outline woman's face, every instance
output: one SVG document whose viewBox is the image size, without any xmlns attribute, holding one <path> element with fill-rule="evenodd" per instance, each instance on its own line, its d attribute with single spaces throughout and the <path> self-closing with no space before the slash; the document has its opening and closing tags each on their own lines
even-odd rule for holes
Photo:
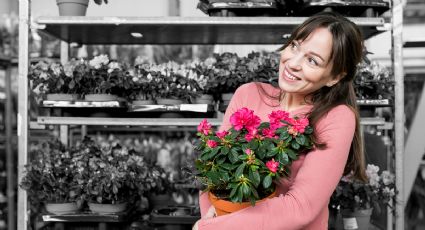
<svg viewBox="0 0 425 230">
<path fill-rule="evenodd" d="M 338 78 L 331 75 L 332 65 L 330 58 L 332 47 L 332 34 L 325 28 L 318 28 L 311 33 L 304 41 L 295 40 L 286 48 L 281 52 L 281 56 L 279 68 L 279 86 L 284 92 L 289 93 L 298 94 L 302 96 L 305 96 L 323 87 L 331 86 L 338 82 Z"/>
</svg>

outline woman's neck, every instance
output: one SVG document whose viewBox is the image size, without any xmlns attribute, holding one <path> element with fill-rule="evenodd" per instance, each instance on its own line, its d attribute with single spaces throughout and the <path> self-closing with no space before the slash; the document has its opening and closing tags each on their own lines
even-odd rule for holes
<svg viewBox="0 0 425 230">
<path fill-rule="evenodd" d="M 280 105 L 283 110 L 289 112 L 293 111 L 310 103 L 307 102 L 310 100 L 303 95 L 287 93 L 283 93 L 280 100 Z"/>
</svg>

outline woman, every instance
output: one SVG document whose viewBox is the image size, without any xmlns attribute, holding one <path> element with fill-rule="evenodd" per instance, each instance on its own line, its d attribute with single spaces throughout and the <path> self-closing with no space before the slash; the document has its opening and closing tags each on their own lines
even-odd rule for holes
<svg viewBox="0 0 425 230">
<path fill-rule="evenodd" d="M 220 129 L 230 129 L 229 116 L 239 108 L 246 107 L 253 110 L 263 121 L 267 121 L 267 114 L 274 110 L 282 109 L 294 116 L 307 116 L 315 129 L 315 149 L 302 156 L 292 164 L 290 178 L 281 180 L 277 187 L 278 196 L 237 212 L 215 218 L 214 209 L 209 202 L 206 193 L 200 195 L 200 203 L 202 218 L 194 225 L 194 229 L 206 230 L 229 229 L 239 230 L 246 229 L 288 230 L 299 229 L 327 229 L 328 217 L 328 202 L 342 175 L 352 172 L 357 179 L 365 180 L 364 160 L 357 107 L 353 83 L 357 65 L 362 58 L 362 35 L 357 26 L 346 18 L 333 13 L 322 13 L 311 17 L 295 29 L 287 44 L 282 48 L 279 68 L 278 89 L 268 84 L 250 83 L 243 85 L 237 89 L 225 114 L 223 123 Z"/>
</svg>

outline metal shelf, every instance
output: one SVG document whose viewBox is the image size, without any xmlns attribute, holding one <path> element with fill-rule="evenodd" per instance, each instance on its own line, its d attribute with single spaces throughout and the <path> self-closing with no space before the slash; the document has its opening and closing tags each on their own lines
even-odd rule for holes
<svg viewBox="0 0 425 230">
<path fill-rule="evenodd" d="M 93 117 L 38 117 L 37 120 L 38 124 L 42 124 L 47 125 L 47 124 L 58 125 L 91 125 L 114 126 L 194 126 L 194 127 L 199 125 L 203 118 L 144 118 L 115 118 Z M 213 126 L 217 126 L 221 124 L 221 120 L 216 118 L 208 118 L 208 120 Z"/>
<path fill-rule="evenodd" d="M 282 44 L 289 36 L 293 28 L 304 21 L 307 17 L 98 17 L 76 16 L 58 16 L 54 17 L 40 17 L 36 19 L 37 28 L 58 38 L 69 43 L 86 44 Z M 364 37 L 368 38 L 379 33 L 383 30 L 385 22 L 383 18 L 349 18 L 363 29 Z"/>
<path fill-rule="evenodd" d="M 414 48 L 425 47 L 425 37 L 421 37 L 419 38 L 409 38 L 404 41 L 404 43 L 403 47 L 406 48 Z"/>
<path fill-rule="evenodd" d="M 87 117 L 61 117 L 44 116 L 36 118 L 39 125 L 86 125 L 109 126 L 197 126 L 204 119 L 202 118 L 136 118 L 121 118 Z M 369 118 L 361 118 L 361 125 L 384 125 L 387 123 L 384 118 L 376 117 Z M 207 118 L 209 122 L 214 126 L 218 126 L 222 123 L 222 119 L 214 118 Z"/>
</svg>

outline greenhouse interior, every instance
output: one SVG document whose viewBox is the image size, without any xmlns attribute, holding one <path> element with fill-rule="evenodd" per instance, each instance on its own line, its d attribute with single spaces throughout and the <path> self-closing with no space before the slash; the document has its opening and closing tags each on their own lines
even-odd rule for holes
<svg viewBox="0 0 425 230">
<path fill-rule="evenodd" d="M 425 0 L 88 0 L 0 0 L 0 230 L 119 230 L 253 229 L 412 230 L 425 229 L 425 92 Z"/>
</svg>

